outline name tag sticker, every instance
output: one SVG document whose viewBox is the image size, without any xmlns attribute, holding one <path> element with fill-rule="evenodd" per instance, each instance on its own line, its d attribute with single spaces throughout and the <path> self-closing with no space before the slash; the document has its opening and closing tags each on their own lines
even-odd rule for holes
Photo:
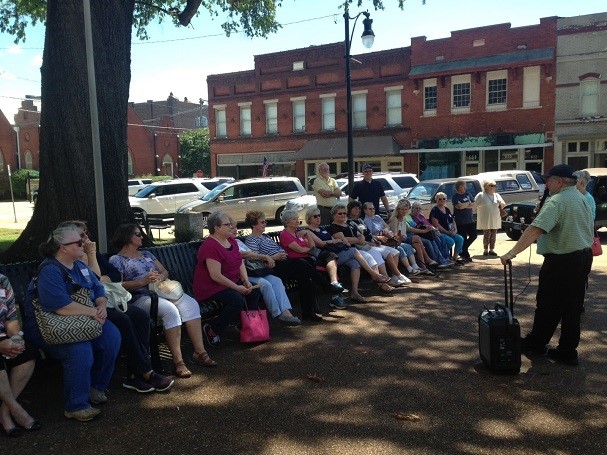
<svg viewBox="0 0 607 455">
<path fill-rule="evenodd" d="M 81 273 L 82 271 L 83 276 L 88 277 L 89 275 L 89 270 L 87 269 L 81 269 Z"/>
<path fill-rule="evenodd" d="M 6 296 L 6 290 L 4 289 L 0 289 L 0 298 L 5 298 Z"/>
<path fill-rule="evenodd" d="M 153 263 L 154 262 L 152 258 L 147 257 L 145 258 L 147 262 Z"/>
</svg>

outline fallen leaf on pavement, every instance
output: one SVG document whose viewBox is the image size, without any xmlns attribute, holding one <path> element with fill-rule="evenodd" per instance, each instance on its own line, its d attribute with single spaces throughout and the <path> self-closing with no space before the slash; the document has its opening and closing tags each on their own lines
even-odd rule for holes
<svg viewBox="0 0 607 455">
<path fill-rule="evenodd" d="M 391 415 L 395 418 L 399 420 L 404 420 L 414 422 L 416 422 L 420 420 L 420 416 L 413 414 L 406 414 L 402 412 L 395 412 Z"/>
<path fill-rule="evenodd" d="M 320 383 L 325 382 L 325 379 L 322 377 L 320 377 L 315 374 L 308 374 L 307 377 L 309 380 L 315 382 Z"/>
</svg>

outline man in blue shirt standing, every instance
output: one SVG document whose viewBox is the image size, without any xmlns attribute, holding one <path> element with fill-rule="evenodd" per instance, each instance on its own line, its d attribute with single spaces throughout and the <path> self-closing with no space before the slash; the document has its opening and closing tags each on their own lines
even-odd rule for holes
<svg viewBox="0 0 607 455">
<path fill-rule="evenodd" d="M 389 203 L 384 191 L 383 187 L 379 181 L 373 179 L 373 167 L 369 164 L 365 164 L 362 169 L 364 177 L 362 180 L 354 184 L 351 194 L 349 196 L 349 202 L 357 200 L 362 204 L 369 202 L 373 203 L 376 213 L 379 214 L 379 199 L 383 203 L 387 213 L 389 213 Z"/>
</svg>

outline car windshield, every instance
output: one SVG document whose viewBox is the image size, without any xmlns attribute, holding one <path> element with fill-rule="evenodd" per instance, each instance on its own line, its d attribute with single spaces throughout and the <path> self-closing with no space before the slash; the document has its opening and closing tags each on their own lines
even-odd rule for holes
<svg viewBox="0 0 607 455">
<path fill-rule="evenodd" d="M 211 190 L 215 188 L 222 183 L 218 181 L 208 181 L 203 183 L 203 186 L 209 190 Z"/>
<path fill-rule="evenodd" d="M 415 186 L 417 182 L 416 179 L 410 176 L 394 176 L 392 177 L 396 184 L 400 186 L 402 189 L 409 188 Z"/>
<path fill-rule="evenodd" d="M 203 201 L 209 201 L 213 199 L 231 183 L 226 182 L 216 186 L 214 189 L 199 199 Z"/>
<path fill-rule="evenodd" d="M 407 196 L 408 200 L 409 199 L 419 200 L 429 202 L 438 189 L 439 183 L 421 182 L 414 186 Z"/>
<path fill-rule="evenodd" d="M 158 185 L 155 185 L 151 184 L 139 190 L 134 196 L 135 197 L 142 198 L 146 198 L 156 190 L 157 186 Z"/>
</svg>

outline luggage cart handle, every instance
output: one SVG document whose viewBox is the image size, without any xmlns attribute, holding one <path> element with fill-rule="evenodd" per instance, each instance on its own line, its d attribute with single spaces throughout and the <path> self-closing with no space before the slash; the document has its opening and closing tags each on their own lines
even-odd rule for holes
<svg viewBox="0 0 607 455">
<path fill-rule="evenodd" d="M 505 305 L 513 314 L 513 309 L 514 301 L 513 297 L 512 276 L 512 264 L 511 260 L 507 260 L 506 264 L 504 266 L 504 278 L 505 300 Z"/>
</svg>

